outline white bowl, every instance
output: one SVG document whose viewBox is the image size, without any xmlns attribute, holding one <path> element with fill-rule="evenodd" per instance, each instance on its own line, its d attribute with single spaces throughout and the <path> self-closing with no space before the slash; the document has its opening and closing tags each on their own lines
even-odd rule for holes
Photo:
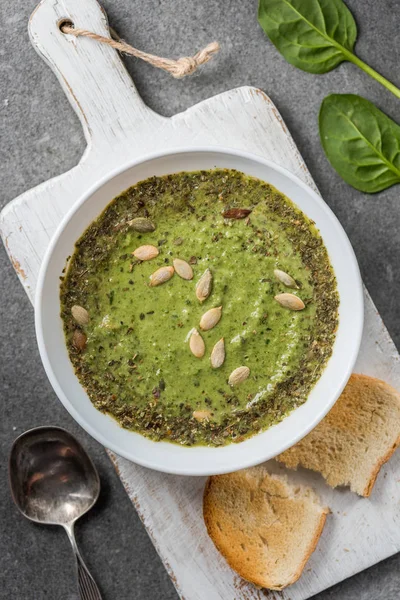
<svg viewBox="0 0 400 600">
<path fill-rule="evenodd" d="M 277 455 L 295 443 L 315 427 L 335 403 L 350 376 L 358 353 L 363 323 L 363 301 L 362 284 L 356 259 L 348 238 L 336 217 L 319 195 L 289 172 L 271 162 L 248 153 L 212 148 L 185 149 L 155 154 L 125 166 L 103 179 L 80 199 L 62 221 L 49 246 L 40 271 L 35 304 L 36 331 L 40 353 L 47 374 L 58 397 L 77 422 L 98 441 L 118 454 L 141 465 L 165 472 L 186 475 L 207 475 L 229 472 L 260 463 Z M 312 390 L 307 401 L 275 426 L 240 443 L 219 447 L 185 447 L 166 442 L 155 442 L 136 433 L 123 429 L 110 417 L 96 410 L 76 376 L 68 356 L 60 315 L 59 278 L 66 263 L 66 258 L 73 253 L 76 240 L 116 195 L 140 181 L 152 176 L 184 171 L 210 169 L 215 167 L 236 169 L 270 183 L 287 196 L 309 217 L 314 220 L 322 236 L 336 275 L 340 300 L 338 329 L 332 355 L 321 377 Z"/>
</svg>

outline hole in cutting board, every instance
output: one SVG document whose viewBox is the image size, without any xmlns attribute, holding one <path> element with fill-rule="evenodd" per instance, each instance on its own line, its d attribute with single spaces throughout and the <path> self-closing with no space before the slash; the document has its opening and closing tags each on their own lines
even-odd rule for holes
<svg viewBox="0 0 400 600">
<path fill-rule="evenodd" d="M 69 19 L 67 18 L 63 18 L 59 20 L 57 24 L 59 29 L 62 33 L 66 33 L 63 31 L 63 27 L 70 27 L 74 28 L 75 27 L 73 22 Z"/>
</svg>

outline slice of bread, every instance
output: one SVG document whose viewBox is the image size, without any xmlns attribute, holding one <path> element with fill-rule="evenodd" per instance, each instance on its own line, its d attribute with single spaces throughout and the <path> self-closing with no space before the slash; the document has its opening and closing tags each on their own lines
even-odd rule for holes
<svg viewBox="0 0 400 600">
<path fill-rule="evenodd" d="M 204 493 L 203 508 L 204 519 L 209 534 L 217 548 L 236 572 L 245 579 L 259 586 L 276 590 L 280 590 L 293 583 L 300 577 L 306 563 L 316 546 L 324 525 L 329 510 L 321 506 L 315 493 L 309 488 L 289 485 L 285 476 L 270 475 L 264 465 L 229 474 L 209 477 Z"/>
<path fill-rule="evenodd" d="M 350 486 L 351 490 L 362 496 L 369 497 L 381 467 L 391 456 L 400 443 L 400 393 L 383 381 L 363 375 L 353 374 L 343 392 L 332 409 L 313 431 L 294 446 L 278 456 L 277 460 L 283 463 L 289 468 L 295 469 L 300 466 L 320 472 L 330 486 Z"/>
</svg>

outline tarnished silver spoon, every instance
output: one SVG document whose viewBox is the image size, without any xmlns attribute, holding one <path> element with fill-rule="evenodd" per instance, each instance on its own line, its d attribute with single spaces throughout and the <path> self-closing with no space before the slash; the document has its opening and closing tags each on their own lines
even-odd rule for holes
<svg viewBox="0 0 400 600">
<path fill-rule="evenodd" d="M 87 512 L 97 501 L 100 490 L 100 481 L 96 468 L 84 449 L 70 433 L 58 427 L 39 427 L 26 432 L 16 439 L 11 450 L 9 464 L 9 476 L 12 498 L 24 516 L 37 523 L 63 526 L 67 533 L 76 557 L 79 591 L 82 600 L 101 600 L 101 595 L 78 550 L 74 535 L 74 525 L 77 519 Z"/>
</svg>

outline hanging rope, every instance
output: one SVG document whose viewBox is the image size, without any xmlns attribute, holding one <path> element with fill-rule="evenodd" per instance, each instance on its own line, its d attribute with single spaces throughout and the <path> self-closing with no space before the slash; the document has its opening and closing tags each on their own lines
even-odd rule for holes
<svg viewBox="0 0 400 600">
<path fill-rule="evenodd" d="M 166 71 L 176 78 L 182 78 L 193 73 L 202 65 L 206 63 L 218 52 L 220 47 L 217 41 L 211 43 L 191 57 L 182 57 L 176 60 L 160 57 L 138 50 L 120 39 L 116 40 L 102 36 L 85 29 L 74 28 L 71 24 L 64 23 L 60 28 L 63 33 L 72 35 L 76 37 L 83 36 L 105 44 L 114 48 L 119 51 L 136 57 L 147 62 L 153 66 L 162 69 Z"/>
</svg>

